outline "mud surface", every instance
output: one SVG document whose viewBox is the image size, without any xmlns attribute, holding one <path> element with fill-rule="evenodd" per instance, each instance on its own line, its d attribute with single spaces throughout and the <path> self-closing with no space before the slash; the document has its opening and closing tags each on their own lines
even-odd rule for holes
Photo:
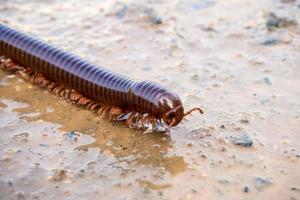
<svg viewBox="0 0 300 200">
<path fill-rule="evenodd" d="M 241 1 L 231 0 L 129 1 L 82 1 L 76 0 L 56 1 L 20 0 L 10 1 L 0 0 L 0 21 L 79 55 L 102 66 L 137 79 L 146 79 L 159 82 L 171 88 L 179 94 L 186 108 L 202 106 L 206 115 L 195 114 L 173 129 L 171 138 L 161 134 L 145 134 L 99 119 L 92 113 L 62 100 L 5 72 L 0 71 L 0 199 L 228 199 L 300 199 L 300 27 L 300 2 L 291 0 L 265 0 L 259 1 L 245 0 Z"/>
</svg>

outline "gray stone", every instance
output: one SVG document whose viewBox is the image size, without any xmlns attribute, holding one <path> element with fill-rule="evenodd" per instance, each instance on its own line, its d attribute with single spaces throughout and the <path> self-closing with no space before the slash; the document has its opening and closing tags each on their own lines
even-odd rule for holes
<svg viewBox="0 0 300 200">
<path fill-rule="evenodd" d="M 245 147 L 251 147 L 253 143 L 253 141 L 250 137 L 245 134 L 244 134 L 240 136 L 235 136 L 231 137 L 231 141 L 233 144 Z"/>
<path fill-rule="evenodd" d="M 257 189 L 261 191 L 272 184 L 272 182 L 267 178 L 266 178 L 259 177 L 255 178 L 255 185 Z"/>
</svg>

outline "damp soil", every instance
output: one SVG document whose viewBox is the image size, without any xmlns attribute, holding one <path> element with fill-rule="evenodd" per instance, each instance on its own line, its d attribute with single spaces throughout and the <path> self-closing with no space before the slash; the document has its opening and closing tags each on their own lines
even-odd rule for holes
<svg viewBox="0 0 300 200">
<path fill-rule="evenodd" d="M 196 106 L 203 107 L 205 115 L 194 113 L 171 131 L 171 138 L 161 133 L 147 134 L 126 128 L 122 125 L 105 121 L 78 106 L 69 103 L 0 69 L 0 199 L 195 199 L 300 199 L 300 27 L 300 2 L 296 0 L 280 0 L 245 1 L 225 0 L 129 1 L 85 1 L 73 0 L 59 1 L 16 0 L 12 1 L 0 1 L 0 22 L 41 38 L 50 43 L 74 53 L 94 63 L 136 79 L 145 79 L 155 81 L 165 85 L 179 94 L 186 109 Z"/>
</svg>

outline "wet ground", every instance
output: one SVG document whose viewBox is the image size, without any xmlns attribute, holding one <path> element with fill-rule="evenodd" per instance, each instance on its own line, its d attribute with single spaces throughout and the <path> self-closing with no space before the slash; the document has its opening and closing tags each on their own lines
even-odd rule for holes
<svg viewBox="0 0 300 200">
<path fill-rule="evenodd" d="M 0 0 L 0 21 L 25 32 L 35 35 L 55 45 L 68 50 L 104 67 L 137 79 L 147 79 L 162 83 L 179 94 L 186 108 L 201 106 L 205 111 L 204 115 L 195 113 L 172 130 L 171 138 L 159 133 L 145 135 L 138 131 L 126 129 L 121 125 L 100 120 L 92 113 L 62 100 L 10 74 L 0 71 L 0 199 L 195 199 L 300 199 L 300 26 L 300 1 L 288 0 L 265 0 L 259 1 L 239 0 L 115 1 L 88 1 L 70 0 L 64 1 L 14 0 L 10 1 Z"/>
</svg>

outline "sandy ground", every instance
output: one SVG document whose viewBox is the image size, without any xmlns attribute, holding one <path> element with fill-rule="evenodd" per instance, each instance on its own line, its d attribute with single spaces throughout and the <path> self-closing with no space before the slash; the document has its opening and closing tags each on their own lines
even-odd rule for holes
<svg viewBox="0 0 300 200">
<path fill-rule="evenodd" d="M 159 82 L 171 88 L 180 95 L 186 108 L 201 106 L 205 111 L 205 116 L 195 113 L 173 130 L 170 138 L 162 134 L 144 134 L 97 118 L 94 114 L 61 100 L 45 91 L 26 83 L 13 75 L 0 71 L 0 199 L 186 199 L 284 199 L 293 200 L 300 199 L 300 1 L 288 0 L 225 0 L 135 1 L 25 0 L 0 0 L 0 21 L 27 33 L 35 35 L 55 45 L 68 50 L 104 67 L 137 79 L 146 79 Z"/>
</svg>

